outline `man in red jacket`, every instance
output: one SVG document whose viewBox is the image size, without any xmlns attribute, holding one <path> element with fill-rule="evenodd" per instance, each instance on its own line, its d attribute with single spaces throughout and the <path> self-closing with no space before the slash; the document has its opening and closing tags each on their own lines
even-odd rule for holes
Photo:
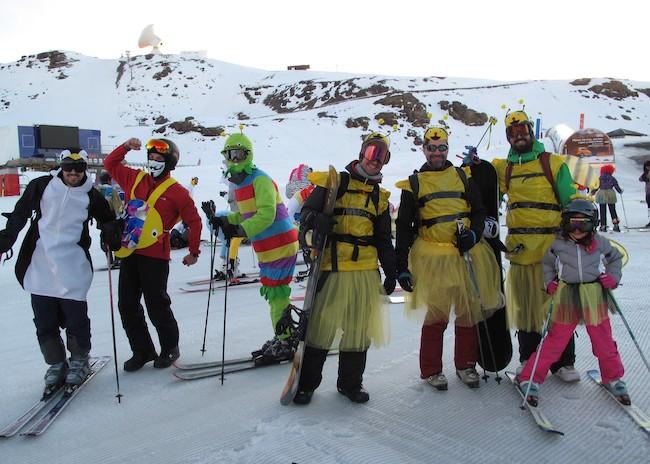
<svg viewBox="0 0 650 464">
<path fill-rule="evenodd" d="M 189 228 L 189 254 L 183 258 L 183 263 L 188 266 L 196 263 L 200 250 L 201 221 L 193 201 L 187 190 L 170 177 L 170 171 L 174 169 L 179 159 L 179 151 L 175 143 L 166 139 L 153 139 L 146 143 L 149 173 L 125 166 L 122 162 L 129 150 L 140 150 L 142 144 L 138 138 L 130 138 L 104 159 L 104 167 L 125 192 L 126 210 L 131 213 L 126 219 L 128 226 L 123 234 L 122 247 L 115 256 L 123 256 L 119 277 L 118 305 L 121 317 L 133 354 L 124 364 L 124 371 L 136 371 L 153 359 L 155 368 L 168 368 L 180 355 L 178 346 L 179 334 L 178 326 L 171 308 L 171 300 L 167 292 L 167 283 L 169 272 L 170 248 L 169 232 L 180 218 Z M 147 326 L 141 301 L 144 294 L 148 316 L 158 333 L 161 355 L 157 354 Z"/>
</svg>

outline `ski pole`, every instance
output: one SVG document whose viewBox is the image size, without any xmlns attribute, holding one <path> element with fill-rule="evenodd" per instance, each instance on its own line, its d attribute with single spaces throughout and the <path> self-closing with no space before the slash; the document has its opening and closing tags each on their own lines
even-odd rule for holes
<svg viewBox="0 0 650 464">
<path fill-rule="evenodd" d="M 485 359 L 481 339 L 480 330 L 477 323 L 475 325 L 479 350 L 480 363 L 483 370 L 483 374 L 482 378 L 486 383 L 489 377 L 487 374 L 486 369 L 482 366 L 485 366 Z M 482 310 L 482 302 L 480 299 L 480 295 L 477 284 L 475 287 L 475 281 L 471 277 L 471 258 L 468 251 L 464 251 L 462 255 L 464 259 L 468 273 L 470 276 L 470 282 L 476 295 L 478 296 Z M 464 224 L 461 220 L 457 220 L 457 231 L 459 235 L 464 229 Z"/>
<path fill-rule="evenodd" d="M 118 363 L 117 358 L 116 339 L 115 328 L 114 307 L 112 287 L 111 258 L 112 250 L 106 245 L 106 254 L 108 271 L 109 289 L 109 296 L 111 315 L 112 335 L 115 371 L 117 392 L 116 397 L 118 400 L 118 404 L 120 404 L 122 395 L 120 391 L 119 376 Z"/>
<path fill-rule="evenodd" d="M 624 215 L 625 223 L 625 227 L 629 229 L 628 225 L 629 226 L 627 218 L 626 211 L 624 203 L 623 195 L 624 194 L 620 193 L 619 194 L 621 198 L 621 202 Z"/>
<path fill-rule="evenodd" d="M 531 386 L 534 381 L 534 376 L 544 341 L 548 332 L 548 328 L 550 321 L 554 305 L 554 297 L 552 297 L 549 306 L 545 319 L 542 332 L 542 336 L 538 347 L 535 354 L 535 358 L 530 378 L 524 397 L 522 404 L 520 407 L 521 409 L 525 409 L 526 401 L 530 391 Z"/>
<path fill-rule="evenodd" d="M 642 350 L 637 341 L 626 319 L 621 311 L 620 307 L 615 299 L 611 290 L 608 290 L 607 293 L 608 296 L 614 305 L 616 311 L 619 315 L 632 339 L 645 365 L 650 373 L 650 365 Z"/>
<path fill-rule="evenodd" d="M 221 378 L 221 386 L 224 382 L 225 356 L 225 349 L 226 327 L 227 303 L 228 282 L 229 280 L 227 265 L 226 267 L 226 275 L 224 291 L 224 314 L 223 323 L 222 346 L 222 351 Z M 230 238 L 226 238 L 227 255 L 229 255 L 230 247 Z"/>
<path fill-rule="evenodd" d="M 203 342 L 201 350 L 202 356 L 203 356 L 206 350 L 205 346 L 206 344 L 207 333 L 207 329 L 209 313 L 210 301 L 213 288 L 213 278 L 214 264 L 216 252 L 216 247 L 215 232 L 214 228 L 211 228 L 210 235 L 210 254 L 209 287 L 207 304 L 206 311 L 206 315 L 204 327 Z"/>
</svg>

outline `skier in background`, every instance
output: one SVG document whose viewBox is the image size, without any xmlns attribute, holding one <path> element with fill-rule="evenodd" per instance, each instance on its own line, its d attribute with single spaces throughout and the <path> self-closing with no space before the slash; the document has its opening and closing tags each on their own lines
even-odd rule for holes
<svg viewBox="0 0 650 464">
<path fill-rule="evenodd" d="M 535 358 L 539 357 L 526 401 L 537 407 L 539 392 L 539 385 L 543 383 L 551 364 L 558 360 L 570 339 L 578 323 L 584 322 L 592 344 L 593 353 L 598 359 L 603 385 L 625 405 L 631 404 L 626 385 L 623 379 L 624 369 L 616 343 L 613 339 L 608 313 L 608 302 L 607 291 L 616 288 L 621 279 L 622 255 L 607 239 L 597 234 L 598 211 L 592 202 L 582 198 L 571 200 L 562 213 L 561 231 L 546 252 L 543 261 L 545 288 L 555 301 L 552 316 L 552 325 L 540 349 L 531 355 L 518 377 L 520 389 L 525 393 L 529 387 Z"/>
<path fill-rule="evenodd" d="M 506 306 L 510 322 L 516 327 L 519 344 L 520 371 L 524 363 L 535 350 L 540 341 L 544 318 L 550 299 L 545 292 L 541 261 L 545 252 L 553 241 L 560 225 L 562 209 L 575 193 L 574 183 L 568 168 L 560 156 L 546 152 L 544 145 L 535 138 L 532 123 L 524 111 L 508 112 L 505 119 L 506 134 L 510 149 L 506 159 L 493 159 L 493 164 L 498 174 L 501 192 L 508 195 L 506 222 L 508 229 L 506 258 L 511 262 L 506 279 Z M 572 337 L 561 358 L 551 366 L 551 372 L 558 375 L 563 381 L 572 382 L 580 380 L 580 375 L 573 365 L 575 361 L 575 345 Z"/>
<path fill-rule="evenodd" d="M 298 404 L 309 404 L 314 391 L 321 383 L 323 367 L 329 350 L 335 346 L 340 350 L 337 386 L 338 391 L 356 403 L 366 403 L 370 398 L 362 383 L 369 345 L 382 346 L 388 342 L 388 317 L 386 309 L 381 300 L 382 293 L 391 294 L 396 285 L 395 253 L 391 238 L 391 223 L 388 207 L 389 192 L 379 187 L 382 178 L 381 169 L 390 160 L 389 139 L 381 133 L 372 133 L 363 140 L 358 160 L 351 161 L 339 176 L 340 180 L 333 218 L 322 213 L 327 193 L 327 172 L 313 172 L 308 177 L 317 186 L 304 204 L 301 213 L 300 236 L 305 237 L 308 230 L 316 230 L 319 237 L 327 236 L 327 246 L 321 259 L 321 273 L 318 284 L 318 289 L 307 327 L 306 345 L 298 390 L 293 401 Z M 378 269 L 378 259 L 386 276 L 382 287 Z"/>
<path fill-rule="evenodd" d="M 126 193 L 127 226 L 123 235 L 122 247 L 116 254 L 123 257 L 119 275 L 118 304 L 123 326 L 128 338 L 133 354 L 124 364 L 124 370 L 130 372 L 139 370 L 150 361 L 154 361 L 154 368 L 167 368 L 180 356 L 178 325 L 171 308 L 171 300 L 167 292 L 167 285 L 169 274 L 170 247 L 169 231 L 179 218 L 189 226 L 189 252 L 183 259 L 183 264 L 190 266 L 197 262 L 200 250 L 201 221 L 189 192 L 169 175 L 176 166 L 180 155 L 175 143 L 167 139 L 150 139 L 146 145 L 149 173 L 123 165 L 123 161 L 130 150 L 140 150 L 142 145 L 138 138 L 130 138 L 110 153 L 104 160 L 104 167 Z M 161 353 L 157 355 L 146 321 L 141 301 L 143 294 L 149 319 L 157 330 Z"/>
<path fill-rule="evenodd" d="M 648 217 L 650 220 L 650 160 L 644 161 L 643 170 L 643 174 L 639 177 L 639 181 L 644 182 L 645 184 L 645 199 L 647 204 L 648 210 Z M 650 222 L 648 222 L 644 227 L 650 227 Z"/>
<path fill-rule="evenodd" d="M 274 181 L 253 163 L 254 154 L 253 145 L 249 138 L 242 133 L 235 133 L 228 137 L 221 153 L 226 160 L 228 179 L 232 186 L 237 209 L 226 216 L 217 216 L 212 200 L 201 204 L 213 228 L 218 228 L 223 232 L 226 242 L 238 237 L 249 238 L 258 257 L 262 287 L 260 293 L 267 301 L 270 307 L 271 324 L 274 330 L 285 309 L 290 306 L 291 289 L 289 285 L 293 277 L 298 247 L 298 234 L 289 217 Z M 291 330 L 287 330 L 264 343 L 260 349 L 251 354 L 257 358 L 261 357 L 260 362 L 275 362 L 293 359 L 294 347 L 290 340 Z"/>
<path fill-rule="evenodd" d="M 113 184 L 111 176 L 103 169 L 99 176 L 99 184 L 98 189 L 103 196 L 107 201 L 116 218 L 120 216 L 123 212 L 124 193 L 117 184 Z M 108 265 L 113 269 L 119 268 L 120 264 L 120 259 L 115 257 L 113 252 L 111 251 L 109 255 L 109 260 Z M 100 244 L 102 251 L 107 252 L 106 244 L 102 242 Z"/>
<path fill-rule="evenodd" d="M 397 221 L 397 259 L 400 285 L 407 292 L 406 309 L 410 311 L 425 309 L 426 313 L 421 333 L 420 352 L 420 365 L 421 377 L 438 390 L 447 390 L 448 383 L 442 369 L 443 336 L 452 310 L 455 314 L 455 348 L 454 361 L 457 375 L 469 388 L 478 388 L 480 379 L 475 367 L 479 356 L 476 324 L 491 314 L 487 311 L 503 307 L 503 297 L 500 291 L 500 271 L 493 252 L 485 241 L 481 240 L 485 226 L 486 214 L 478 188 L 471 177 L 470 171 L 455 167 L 447 159 L 449 148 L 448 132 L 442 127 L 429 127 L 424 134 L 423 151 L 426 161 L 416 174 L 396 184 L 402 191 Z M 478 295 L 473 292 L 472 271 L 478 286 Z M 464 259 L 465 252 L 470 254 L 473 268 Z M 462 229 L 458 225 L 458 221 L 462 221 Z"/>
<path fill-rule="evenodd" d="M 8 218 L 6 228 L 0 232 L 0 255 L 8 252 L 29 219 L 34 218 L 23 241 L 15 268 L 16 277 L 23 288 L 30 293 L 38 342 L 45 361 L 50 366 L 46 372 L 44 397 L 48 397 L 64 383 L 70 388 L 81 384 L 90 373 L 89 354 L 91 347 L 91 330 L 88 316 L 87 295 L 93 276 L 92 264 L 89 252 L 91 241 L 87 224 L 92 217 L 97 220 L 102 231 L 102 239 L 113 249 L 119 249 L 120 229 L 109 204 L 93 185 L 87 173 L 87 153 L 83 150 L 71 149 L 62 151 L 59 157 L 59 168 L 48 175 L 36 178 L 29 183 L 11 213 L 2 213 Z M 71 355 L 66 361 L 66 348 L 60 336 L 60 327 L 65 328 L 67 348 Z"/>
<path fill-rule="evenodd" d="M 622 194 L 623 192 L 613 174 L 616 168 L 612 165 L 605 165 L 600 168 L 599 186 L 591 192 L 595 195 L 596 202 L 599 204 L 600 212 L 600 224 L 599 231 L 603 232 L 607 232 L 607 207 L 611 215 L 613 226 L 613 231 L 620 232 L 619 221 L 616 210 L 616 205 L 617 199 L 615 190 Z"/>
</svg>

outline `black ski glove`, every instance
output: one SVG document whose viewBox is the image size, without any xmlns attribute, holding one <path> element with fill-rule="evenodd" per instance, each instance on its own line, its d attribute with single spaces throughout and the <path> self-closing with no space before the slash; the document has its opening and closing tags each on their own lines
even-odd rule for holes
<svg viewBox="0 0 650 464">
<path fill-rule="evenodd" d="M 413 277 L 409 270 L 400 273 L 398 277 L 398 281 L 400 284 L 401 288 L 405 291 L 409 292 L 413 292 L 413 285 L 414 287 Z"/>
<path fill-rule="evenodd" d="M 101 242 L 105 244 L 111 251 L 118 251 L 121 247 L 121 243 L 122 233 L 124 226 L 124 222 L 120 218 L 115 220 L 104 223 L 100 226 L 100 238 Z"/>
<path fill-rule="evenodd" d="M 244 230 L 241 226 L 229 223 L 227 218 L 224 216 L 220 217 L 216 216 L 210 219 L 210 223 L 214 229 L 220 228 L 226 240 L 229 241 L 234 237 L 246 237 L 246 234 Z"/>
<path fill-rule="evenodd" d="M 397 280 L 393 277 L 386 277 L 384 280 L 383 285 L 386 295 L 391 295 L 394 291 L 396 286 Z"/>
<path fill-rule="evenodd" d="M 317 234 L 323 236 L 331 234 L 333 227 L 337 222 L 334 218 L 323 213 L 319 213 L 314 219 L 314 229 Z"/>
<path fill-rule="evenodd" d="M 2 230 L 1 232 L 0 230 L 0 254 L 2 254 L 8 252 L 12 247 L 15 241 L 14 237 L 10 237 L 6 230 Z"/>
<path fill-rule="evenodd" d="M 462 254 L 469 251 L 476 243 L 476 234 L 470 229 L 464 229 L 457 234 L 457 247 L 460 253 Z"/>
<path fill-rule="evenodd" d="M 216 213 L 216 209 L 214 201 L 210 200 L 201 203 L 201 208 L 210 222 L 212 221 L 212 218 L 214 218 Z"/>
</svg>

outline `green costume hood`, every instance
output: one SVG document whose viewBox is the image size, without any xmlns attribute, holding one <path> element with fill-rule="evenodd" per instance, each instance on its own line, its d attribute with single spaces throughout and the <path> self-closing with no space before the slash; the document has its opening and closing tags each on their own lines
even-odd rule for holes
<svg viewBox="0 0 650 464">
<path fill-rule="evenodd" d="M 255 167 L 253 163 L 253 148 L 251 140 L 243 134 L 239 133 L 236 133 L 229 136 L 226 141 L 223 150 L 220 152 L 226 157 L 226 152 L 232 149 L 243 149 L 247 151 L 247 156 L 245 160 L 238 163 L 234 163 L 226 158 L 227 172 L 231 174 L 238 174 L 244 172 L 250 175 Z"/>
</svg>

